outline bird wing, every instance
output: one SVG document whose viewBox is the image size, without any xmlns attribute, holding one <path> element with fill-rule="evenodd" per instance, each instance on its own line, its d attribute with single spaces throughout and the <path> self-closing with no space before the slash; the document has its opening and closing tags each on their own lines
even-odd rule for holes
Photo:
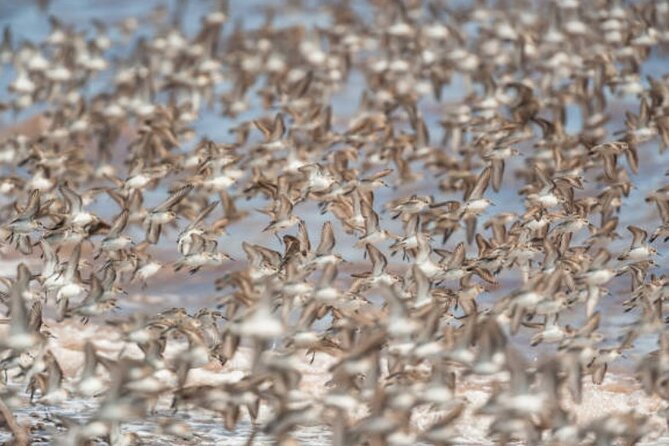
<svg viewBox="0 0 669 446">
<path fill-rule="evenodd" d="M 31 191 L 28 202 L 25 208 L 21 213 L 20 218 L 32 219 L 36 216 L 40 209 L 40 190 L 36 189 Z"/>
<path fill-rule="evenodd" d="M 194 186 L 191 184 L 187 184 L 174 192 L 162 203 L 155 208 L 154 211 L 161 212 L 169 210 L 178 203 L 182 200 L 190 193 Z"/>
<path fill-rule="evenodd" d="M 633 234 L 633 240 L 631 246 L 632 249 L 642 246 L 645 241 L 647 237 L 647 231 L 634 225 L 631 225 L 626 228 Z"/>
<path fill-rule="evenodd" d="M 218 205 L 219 201 L 214 201 L 214 202 L 206 206 L 196 217 L 188 226 L 188 229 L 193 229 L 209 215 L 217 205 Z"/>
<path fill-rule="evenodd" d="M 107 236 L 108 238 L 118 237 L 123 231 L 127 225 L 129 213 L 127 209 L 123 209 L 121 212 L 114 220 Z"/>
<path fill-rule="evenodd" d="M 67 186 L 64 185 L 60 186 L 60 190 L 63 195 L 69 206 L 70 212 L 74 214 L 79 213 L 83 210 L 83 204 L 81 196 L 79 195 Z"/>
<path fill-rule="evenodd" d="M 379 276 L 384 272 L 387 265 L 387 260 L 385 256 L 374 246 L 370 244 L 366 245 L 369 257 L 372 264 L 372 276 Z"/>
<path fill-rule="evenodd" d="M 327 221 L 323 225 L 321 232 L 320 241 L 318 246 L 316 250 L 316 255 L 320 256 L 329 254 L 335 246 L 335 238 L 331 222 Z"/>
<path fill-rule="evenodd" d="M 472 200 L 481 199 L 484 193 L 488 186 L 491 177 L 492 171 L 491 167 L 488 166 L 482 170 L 478 177 L 472 190 L 466 200 Z"/>
</svg>

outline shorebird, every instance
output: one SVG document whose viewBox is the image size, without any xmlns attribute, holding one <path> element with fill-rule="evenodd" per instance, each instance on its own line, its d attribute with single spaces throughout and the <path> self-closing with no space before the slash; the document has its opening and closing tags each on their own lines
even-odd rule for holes
<svg viewBox="0 0 669 446">
<path fill-rule="evenodd" d="M 99 218 L 90 212 L 84 210 L 84 206 L 82 197 L 67 186 L 63 185 L 58 188 L 65 200 L 68 206 L 67 213 L 67 219 L 69 223 L 76 228 L 83 229 L 93 226 L 99 221 Z"/>
<path fill-rule="evenodd" d="M 636 152 L 636 147 L 624 141 L 616 141 L 612 142 L 603 143 L 591 148 L 592 153 L 599 155 L 604 160 L 604 170 L 606 175 L 610 178 L 615 178 L 616 176 L 617 162 L 618 156 L 624 154 L 626 157 L 631 168 L 634 172 L 638 172 L 638 155 Z"/>
<path fill-rule="evenodd" d="M 576 277 L 576 281 L 581 281 L 587 286 L 586 303 L 586 315 L 589 317 L 594 314 L 601 292 L 600 287 L 608 283 L 618 272 L 616 269 L 605 267 L 610 259 L 611 255 L 605 248 L 602 248 L 591 261 L 588 267 L 583 273 Z"/>
<path fill-rule="evenodd" d="M 198 236 L 202 237 L 206 231 L 199 227 L 211 212 L 215 209 L 218 204 L 218 200 L 204 207 L 195 218 L 179 235 L 177 239 L 177 248 L 182 255 L 189 255 L 193 246 L 193 237 Z"/>
<path fill-rule="evenodd" d="M 146 228 L 146 241 L 151 244 L 156 244 L 159 240 L 161 234 L 162 226 L 172 222 L 177 218 L 177 214 L 172 209 L 190 193 L 194 186 L 189 184 L 180 188 L 174 192 L 164 201 L 161 204 L 150 210 L 144 220 L 144 225 Z"/>
<path fill-rule="evenodd" d="M 354 246 L 357 247 L 362 247 L 371 244 L 379 243 L 387 239 L 393 237 L 388 230 L 381 229 L 378 214 L 372 209 L 372 202 L 362 198 L 360 201 L 360 205 L 361 213 L 364 218 L 364 227 L 365 231 L 364 235 L 360 237 Z"/>
<path fill-rule="evenodd" d="M 185 267 L 189 269 L 190 274 L 196 273 L 199 269 L 205 266 L 217 266 L 221 264 L 226 260 L 231 260 L 230 256 L 217 250 L 218 243 L 214 240 L 206 239 L 201 236 L 192 234 L 189 238 L 193 241 L 188 250 L 188 254 L 174 264 L 175 272 Z"/>
<path fill-rule="evenodd" d="M 648 237 L 647 231 L 635 226 L 631 225 L 627 229 L 632 233 L 633 239 L 630 248 L 624 253 L 618 257 L 618 260 L 626 260 L 636 262 L 648 260 L 652 258 L 653 256 L 658 254 L 656 249 L 650 246 L 645 243 Z"/>
<path fill-rule="evenodd" d="M 488 186 L 492 173 L 492 169 L 486 166 L 479 174 L 471 190 L 465 194 L 464 201 L 459 211 L 461 219 L 465 221 L 466 226 L 467 240 L 470 244 L 473 242 L 477 224 L 477 219 L 493 202 L 483 196 Z"/>
<path fill-rule="evenodd" d="M 34 231 L 43 228 L 42 223 L 38 220 L 41 209 L 40 192 L 38 189 L 30 191 L 29 199 L 24 209 L 14 218 L 10 222 L 6 227 L 10 231 L 9 240 L 16 245 L 19 250 L 26 255 L 32 253 L 32 244 L 30 240 L 30 236 Z"/>
<path fill-rule="evenodd" d="M 86 296 L 81 303 L 74 305 L 69 305 L 67 310 L 70 314 L 74 314 L 82 317 L 84 323 L 88 322 L 90 317 L 101 315 L 117 307 L 117 299 L 113 296 L 108 296 L 108 290 L 106 290 L 100 280 L 93 274 L 89 281 L 89 288 Z M 112 282 L 111 287 L 114 287 Z"/>
<path fill-rule="evenodd" d="M 105 366 L 105 360 L 102 360 L 98 354 L 94 345 L 89 341 L 87 341 L 84 346 L 84 365 L 79 379 L 76 385 L 77 391 L 82 395 L 86 397 L 96 396 L 102 394 L 106 389 L 106 385 L 103 379 L 99 376 L 98 369 L 99 364 Z M 107 364 L 107 367 L 111 367 L 111 364 Z"/>
<path fill-rule="evenodd" d="M 285 195 L 281 195 L 275 202 L 274 209 L 266 212 L 270 215 L 272 219 L 270 223 L 263 229 L 263 232 L 268 231 L 275 234 L 277 232 L 291 227 L 299 223 L 302 220 L 297 216 L 293 214 L 293 209 L 294 203 Z"/>
<path fill-rule="evenodd" d="M 73 248 L 65 269 L 62 274 L 62 278 L 56 293 L 56 301 L 59 311 L 59 317 L 64 317 L 65 313 L 68 308 L 70 301 L 81 296 L 86 290 L 81 278 L 79 269 L 80 265 L 81 249 L 81 242 Z"/>
<path fill-rule="evenodd" d="M 271 151 L 285 148 L 286 142 L 283 138 L 286 131 L 286 126 L 284 122 L 284 118 L 282 113 L 277 113 L 273 120 L 256 120 L 252 122 L 263 134 L 265 140 L 260 147 Z"/>
<path fill-rule="evenodd" d="M 115 253 L 115 252 L 124 250 L 130 247 L 133 243 L 131 237 L 123 234 L 128 223 L 129 213 L 127 209 L 124 209 L 114 220 L 107 234 L 100 243 L 100 250 L 97 256 L 101 255 L 104 252 Z"/>
<path fill-rule="evenodd" d="M 61 367 L 57 360 L 51 351 L 49 350 L 43 353 L 42 360 L 44 362 L 45 372 L 36 374 L 31 377 L 28 387 L 31 393 L 31 401 L 32 403 L 35 391 L 39 390 L 41 394 L 37 401 L 42 404 L 52 406 L 60 403 L 68 397 L 68 393 L 63 386 L 63 372 Z"/>
<path fill-rule="evenodd" d="M 35 327 L 31 322 L 30 315 L 26 309 L 25 298 L 32 275 L 30 271 L 22 262 L 17 268 L 17 275 L 16 280 L 9 291 L 9 308 L 10 312 L 9 331 L 7 336 L 0 340 L 0 346 L 14 350 L 20 353 L 38 346 L 44 342 L 45 338 L 39 331 L 39 326 Z M 39 317 L 41 322 L 41 311 Z"/>
<path fill-rule="evenodd" d="M 358 273 L 351 275 L 356 279 L 351 288 L 353 290 L 368 289 L 382 283 L 387 284 L 391 284 L 397 281 L 397 277 L 387 273 L 386 270 L 388 263 L 386 258 L 378 248 L 370 244 L 366 244 L 366 251 L 372 264 L 372 269 L 370 272 L 362 273 Z"/>
</svg>

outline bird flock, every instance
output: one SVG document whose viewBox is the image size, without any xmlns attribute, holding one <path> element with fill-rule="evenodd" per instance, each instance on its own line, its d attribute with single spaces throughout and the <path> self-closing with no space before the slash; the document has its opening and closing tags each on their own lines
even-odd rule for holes
<svg viewBox="0 0 669 446">
<path fill-rule="evenodd" d="M 8 24 L 0 45 L 0 65 L 7 82 L 0 103 L 3 126 L 0 135 L 0 247 L 3 259 L 0 283 L 0 428 L 8 444 L 215 444 L 189 417 L 200 414 L 240 444 L 435 445 L 468 444 L 629 445 L 666 435 L 669 412 L 669 334 L 663 303 L 669 298 L 669 277 L 661 255 L 669 238 L 669 184 L 662 165 L 669 138 L 669 30 L 669 3 L 658 1 L 577 0 L 459 2 L 396 0 L 302 2 L 298 0 L 250 8 L 244 18 L 233 15 L 238 3 L 209 2 L 194 32 L 186 32 L 181 16 L 192 4 L 186 0 L 117 22 L 68 23 L 58 18 L 58 1 L 40 13 L 49 27 L 45 40 L 32 41 Z M 654 404 L 651 410 L 603 408 L 583 417 L 583 402 L 616 379 L 611 368 L 633 379 L 629 386 Z M 306 440 L 300 435 L 312 426 L 323 430 L 323 438 Z M 464 424 L 483 426 L 478 440 L 468 439 Z M 58 410 L 83 400 L 86 413 Z M 484 389 L 485 399 L 473 402 L 473 389 Z M 302 22 L 285 24 L 291 14 L 301 14 Z M 178 305 L 162 295 L 173 287 Z M 247 26 L 250 15 L 261 18 L 259 26 Z"/>
</svg>

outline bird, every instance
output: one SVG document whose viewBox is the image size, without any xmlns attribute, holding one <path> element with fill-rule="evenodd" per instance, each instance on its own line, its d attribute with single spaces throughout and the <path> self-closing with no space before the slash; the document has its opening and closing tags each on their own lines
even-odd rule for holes
<svg viewBox="0 0 669 446">
<path fill-rule="evenodd" d="M 646 240 L 648 239 L 648 235 L 646 231 L 634 225 L 631 225 L 626 228 L 632 233 L 633 237 L 632 242 L 628 250 L 618 257 L 618 260 L 627 260 L 635 262 L 646 260 L 657 254 L 657 250 L 654 248 L 645 244 Z"/>
<path fill-rule="evenodd" d="M 176 219 L 177 215 L 172 209 L 190 193 L 194 185 L 187 184 L 174 192 L 163 202 L 149 211 L 144 220 L 144 225 L 146 228 L 145 240 L 151 244 L 156 244 L 159 240 L 163 225 L 170 223 Z"/>
<path fill-rule="evenodd" d="M 465 221 L 467 234 L 467 240 L 470 245 L 473 241 L 476 229 L 478 216 L 482 214 L 493 202 L 483 196 L 488 186 L 492 173 L 492 169 L 486 166 L 479 174 L 475 182 L 473 187 L 469 192 L 465 194 L 464 201 L 459 211 L 460 217 Z"/>
<path fill-rule="evenodd" d="M 115 252 L 124 250 L 130 247 L 133 243 L 132 238 L 123 234 L 127 226 L 129 217 L 129 213 L 127 209 L 123 209 L 115 218 L 109 230 L 106 235 L 100 243 L 100 249 L 97 255 L 98 256 L 105 252 L 113 253 Z"/>
<path fill-rule="evenodd" d="M 271 222 L 263 229 L 263 232 L 270 232 L 275 234 L 277 232 L 291 227 L 299 223 L 302 220 L 297 216 L 292 214 L 294 204 L 285 194 L 280 196 L 278 200 L 275 203 L 274 209 L 267 212 L 272 218 Z"/>
</svg>

